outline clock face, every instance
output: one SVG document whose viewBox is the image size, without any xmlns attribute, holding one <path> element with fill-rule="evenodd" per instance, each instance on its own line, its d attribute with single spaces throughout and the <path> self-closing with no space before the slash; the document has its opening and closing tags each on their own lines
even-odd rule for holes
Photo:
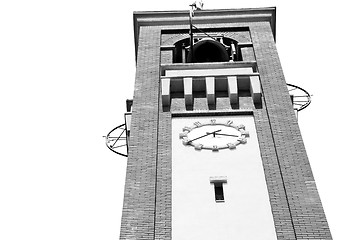
<svg viewBox="0 0 360 240">
<path fill-rule="evenodd" d="M 216 151 L 223 149 L 236 149 L 237 145 L 246 143 L 249 136 L 249 133 L 245 130 L 245 126 L 241 124 L 237 126 L 231 119 L 223 120 L 212 119 L 206 122 L 195 121 L 191 126 L 187 126 L 183 127 L 183 131 L 179 135 L 180 139 L 182 139 L 184 145 L 189 146 L 193 146 L 197 150 L 206 149 Z"/>
</svg>

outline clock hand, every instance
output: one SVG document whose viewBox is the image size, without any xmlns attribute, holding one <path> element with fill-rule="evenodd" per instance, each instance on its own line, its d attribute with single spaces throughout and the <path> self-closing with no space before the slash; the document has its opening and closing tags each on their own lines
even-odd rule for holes
<svg viewBox="0 0 360 240">
<path fill-rule="evenodd" d="M 188 141 L 187 143 L 191 143 L 191 142 L 199 139 L 205 137 L 209 135 L 214 134 L 217 132 L 221 131 L 221 129 L 211 132 L 207 132 L 206 134 L 196 138 Z"/>
<path fill-rule="evenodd" d="M 225 134 L 214 132 L 210 132 L 212 133 L 207 132 L 207 134 L 213 134 L 215 138 L 215 135 L 230 136 L 234 137 L 238 137 L 240 136 L 229 134 Z"/>
<path fill-rule="evenodd" d="M 227 134 L 217 133 L 213 133 L 216 135 L 228 136 L 235 137 L 240 137 L 237 135 Z"/>
</svg>

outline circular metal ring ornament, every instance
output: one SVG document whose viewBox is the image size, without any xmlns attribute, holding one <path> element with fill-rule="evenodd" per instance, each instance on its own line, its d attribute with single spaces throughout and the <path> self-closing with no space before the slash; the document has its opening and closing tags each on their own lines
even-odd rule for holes
<svg viewBox="0 0 360 240">
<path fill-rule="evenodd" d="M 122 156 L 126 157 L 128 156 L 127 149 L 128 151 L 127 142 L 127 135 L 126 126 L 125 124 L 121 124 L 113 129 L 105 136 L 104 136 L 106 140 L 106 146 L 112 151 Z"/>
<path fill-rule="evenodd" d="M 307 91 L 300 87 L 292 84 L 287 84 L 288 90 L 291 97 L 292 102 L 295 110 L 300 111 L 304 109 L 310 105 L 311 101 L 311 96 Z"/>
</svg>

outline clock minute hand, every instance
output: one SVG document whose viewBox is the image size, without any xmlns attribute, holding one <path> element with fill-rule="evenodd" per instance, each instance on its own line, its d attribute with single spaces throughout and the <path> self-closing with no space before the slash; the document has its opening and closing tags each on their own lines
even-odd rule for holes
<svg viewBox="0 0 360 240">
<path fill-rule="evenodd" d="M 188 141 L 188 143 L 192 143 L 191 142 L 199 139 L 205 137 L 209 135 L 214 134 L 222 130 L 220 129 L 212 132 L 207 132 L 206 134 L 196 138 Z"/>
</svg>

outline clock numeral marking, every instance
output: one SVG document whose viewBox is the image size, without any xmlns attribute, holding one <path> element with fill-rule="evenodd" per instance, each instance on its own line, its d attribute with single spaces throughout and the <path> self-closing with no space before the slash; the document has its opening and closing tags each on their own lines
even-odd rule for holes
<svg viewBox="0 0 360 240">
<path fill-rule="evenodd" d="M 190 144 L 190 140 L 186 137 L 184 137 L 183 140 L 183 144 L 185 145 L 189 145 Z"/>
<path fill-rule="evenodd" d="M 249 132 L 244 130 L 241 130 L 241 135 L 247 137 L 249 137 Z"/>
<path fill-rule="evenodd" d="M 228 143 L 227 145 L 229 149 L 235 149 L 236 147 L 237 146 L 233 143 Z"/>
<path fill-rule="evenodd" d="M 182 139 L 183 138 L 187 138 L 188 134 L 188 132 L 183 132 L 179 134 L 179 138 Z"/>
<path fill-rule="evenodd" d="M 229 126 L 233 124 L 233 121 L 232 120 L 228 120 L 226 124 L 227 125 Z"/>
<path fill-rule="evenodd" d="M 193 129 L 190 127 L 184 127 L 183 129 L 184 133 L 185 131 L 189 132 Z"/>
<path fill-rule="evenodd" d="M 248 141 L 247 140 L 245 137 L 241 137 L 237 139 L 237 141 L 243 144 L 244 144 Z"/>
<path fill-rule="evenodd" d="M 198 121 L 193 123 L 195 124 L 194 125 L 197 127 L 199 127 L 203 125 Z"/>
<path fill-rule="evenodd" d="M 242 124 L 241 124 L 237 126 L 237 128 L 240 132 L 240 129 L 245 130 L 245 126 Z"/>
<path fill-rule="evenodd" d="M 198 144 L 194 145 L 194 148 L 197 150 L 201 150 L 203 147 L 203 145 L 201 144 Z"/>
<path fill-rule="evenodd" d="M 216 124 L 216 119 L 211 119 L 210 122 L 213 126 L 214 125 Z"/>
<path fill-rule="evenodd" d="M 213 151 L 218 151 L 219 149 L 217 145 L 213 145 L 212 150 Z"/>
</svg>

